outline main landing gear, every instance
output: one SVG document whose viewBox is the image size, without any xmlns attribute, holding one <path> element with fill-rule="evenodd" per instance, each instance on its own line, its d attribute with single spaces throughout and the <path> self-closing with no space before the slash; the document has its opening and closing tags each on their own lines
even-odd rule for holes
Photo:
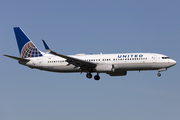
<svg viewBox="0 0 180 120">
<path fill-rule="evenodd" d="M 92 74 L 91 73 L 87 73 L 86 76 L 86 77 L 90 79 L 91 77 L 92 79 Z"/>
<path fill-rule="evenodd" d="M 94 76 L 94 78 L 95 80 L 99 80 L 100 78 L 99 74 L 97 73 L 98 74 Z M 87 73 L 86 76 L 86 77 L 90 79 L 91 77 L 92 79 L 92 74 L 91 73 Z"/>
</svg>

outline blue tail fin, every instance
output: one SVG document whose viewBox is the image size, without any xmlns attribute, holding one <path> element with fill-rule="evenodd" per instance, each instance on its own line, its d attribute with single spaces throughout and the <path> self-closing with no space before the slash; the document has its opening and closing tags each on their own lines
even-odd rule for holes
<svg viewBox="0 0 180 120">
<path fill-rule="evenodd" d="M 18 46 L 21 57 L 21 58 L 38 57 L 43 56 L 39 50 L 37 48 L 28 37 L 23 31 L 22 29 L 18 27 L 14 27 L 14 30 Z"/>
</svg>

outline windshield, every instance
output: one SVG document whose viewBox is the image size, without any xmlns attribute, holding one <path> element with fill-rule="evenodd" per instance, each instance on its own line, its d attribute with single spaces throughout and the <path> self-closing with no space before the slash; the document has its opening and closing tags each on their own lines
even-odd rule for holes
<svg viewBox="0 0 180 120">
<path fill-rule="evenodd" d="M 162 57 L 162 59 L 171 59 L 168 57 Z"/>
</svg>

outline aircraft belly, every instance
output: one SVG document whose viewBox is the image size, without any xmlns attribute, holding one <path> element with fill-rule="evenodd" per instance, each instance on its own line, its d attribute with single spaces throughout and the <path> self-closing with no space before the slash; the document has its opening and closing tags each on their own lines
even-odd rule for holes
<svg viewBox="0 0 180 120">
<path fill-rule="evenodd" d="M 80 72 L 79 68 L 74 68 L 74 66 L 70 65 L 71 66 L 66 66 L 60 65 L 62 66 L 47 66 L 41 67 L 43 70 L 55 72 Z"/>
</svg>

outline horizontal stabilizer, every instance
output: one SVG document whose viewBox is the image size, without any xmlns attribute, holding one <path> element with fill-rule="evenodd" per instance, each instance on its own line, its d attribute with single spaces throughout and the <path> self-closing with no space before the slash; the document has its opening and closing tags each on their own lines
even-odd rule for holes
<svg viewBox="0 0 180 120">
<path fill-rule="evenodd" d="M 27 62 L 31 60 L 26 59 L 13 56 L 7 55 L 4 54 L 4 56 L 14 59 L 20 61 L 22 61 Z"/>
</svg>

